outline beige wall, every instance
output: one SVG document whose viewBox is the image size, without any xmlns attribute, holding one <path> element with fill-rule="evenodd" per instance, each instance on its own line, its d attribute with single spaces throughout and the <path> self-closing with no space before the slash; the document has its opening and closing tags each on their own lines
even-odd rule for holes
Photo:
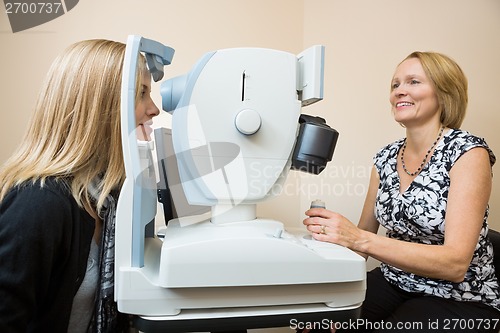
<svg viewBox="0 0 500 333">
<path fill-rule="evenodd" d="M 390 0 L 376 1 L 354 0 L 346 1 L 306 0 L 304 19 L 304 45 L 320 43 L 326 45 L 327 55 L 326 64 L 325 101 L 314 106 L 341 134 L 330 172 L 332 176 L 325 175 L 325 181 L 333 188 L 337 186 L 337 193 L 342 193 L 342 184 L 345 195 L 328 196 L 327 203 L 329 207 L 343 212 L 354 221 L 358 219 L 364 196 L 358 194 L 368 181 L 367 175 L 373 154 L 383 145 L 403 136 L 405 131 L 392 120 L 388 98 L 390 80 L 397 63 L 414 50 L 437 51 L 450 55 L 461 65 L 469 80 L 469 101 L 468 114 L 462 128 L 485 138 L 500 160 L 500 108 L 496 100 L 500 90 L 500 40 L 497 33 L 500 29 L 500 2 L 496 0 L 471 1 L 467 0 Z M 495 167 L 494 188 L 490 203 L 491 208 L 490 225 L 500 229 L 500 161 Z M 303 199 L 301 204 L 306 205 L 308 200 Z"/>
<path fill-rule="evenodd" d="M 388 100 L 388 86 L 396 64 L 413 50 L 432 50 L 448 54 L 460 63 L 469 78 L 470 94 L 469 113 L 463 128 L 485 138 L 500 158 L 500 114 L 497 99 L 500 86 L 500 40 L 497 35 L 500 30 L 500 2 L 496 0 L 419 0 L 251 0 L 82 0 L 72 11 L 57 19 L 24 32 L 12 34 L 5 13 L 0 14 L 1 75 L 0 92 L 1 113 L 0 130 L 0 164 L 12 153 L 19 142 L 42 80 L 54 56 L 73 41 L 91 38 L 106 38 L 125 41 L 128 34 L 139 34 L 162 42 L 176 49 L 173 64 L 167 68 L 166 76 L 173 76 L 187 72 L 197 59 L 207 51 L 228 47 L 249 46 L 267 47 L 296 53 L 314 44 L 326 45 L 325 100 L 304 109 L 304 113 L 322 115 L 341 134 L 332 163 L 319 177 L 292 173 L 281 196 L 259 206 L 259 214 L 286 221 L 289 226 L 300 226 L 304 211 L 312 199 L 321 198 L 327 202 L 328 207 L 342 212 L 353 221 L 357 221 L 366 190 L 372 156 L 383 145 L 403 136 L 405 131 L 392 121 Z M 496 175 L 491 202 L 491 224 L 500 230 L 500 181 Z M 500 170 L 498 164 L 493 170 L 498 174 Z M 168 115 L 159 120 L 168 122 Z"/>
</svg>

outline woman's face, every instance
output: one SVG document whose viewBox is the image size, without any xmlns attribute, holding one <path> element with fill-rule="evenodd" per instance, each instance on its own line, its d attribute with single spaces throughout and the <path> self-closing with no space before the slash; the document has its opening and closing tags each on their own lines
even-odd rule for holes
<svg viewBox="0 0 500 333">
<path fill-rule="evenodd" d="M 138 140 L 147 141 L 151 140 L 152 127 L 151 129 L 152 121 L 152 117 L 159 115 L 159 110 L 154 103 L 150 95 L 151 91 L 151 77 L 148 73 L 143 76 L 143 82 L 142 87 L 139 87 L 140 91 L 140 96 L 138 101 L 136 101 L 135 117 L 137 128 L 137 132 L 136 130 Z"/>
<path fill-rule="evenodd" d="M 408 127 L 414 124 L 419 125 L 437 117 L 439 122 L 439 102 L 432 83 L 428 78 L 418 58 L 411 58 L 404 61 L 397 67 L 392 81 L 390 99 L 393 114 L 396 121 Z"/>
</svg>

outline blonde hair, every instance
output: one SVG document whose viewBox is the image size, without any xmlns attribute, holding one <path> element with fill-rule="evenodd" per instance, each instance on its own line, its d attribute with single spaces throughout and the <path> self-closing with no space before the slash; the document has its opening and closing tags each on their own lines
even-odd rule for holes
<svg viewBox="0 0 500 333">
<path fill-rule="evenodd" d="M 120 111 L 121 80 L 125 50 L 125 44 L 106 40 L 88 40 L 73 44 L 54 61 L 42 86 L 34 112 L 21 145 L 5 164 L 0 172 L 0 201 L 4 199 L 9 190 L 26 182 L 41 180 L 42 186 L 47 177 L 53 177 L 66 181 L 70 187 L 72 195 L 80 206 L 93 209 L 99 214 L 106 198 L 112 191 L 120 188 L 125 177 L 121 140 Z M 148 71 L 142 55 L 135 87 L 141 87 L 143 74 Z M 99 196 L 96 203 L 92 198 L 90 192 L 90 183 L 99 178 L 97 185 Z M 136 102 L 140 92 L 137 88 Z"/>
<path fill-rule="evenodd" d="M 439 104 L 441 115 L 441 123 L 445 126 L 451 128 L 460 128 L 465 117 L 468 101 L 468 81 L 464 73 L 458 64 L 454 60 L 447 56 L 436 52 L 422 52 L 416 51 L 407 56 L 403 61 L 412 58 L 418 58 L 427 76 L 433 84 Z"/>
</svg>

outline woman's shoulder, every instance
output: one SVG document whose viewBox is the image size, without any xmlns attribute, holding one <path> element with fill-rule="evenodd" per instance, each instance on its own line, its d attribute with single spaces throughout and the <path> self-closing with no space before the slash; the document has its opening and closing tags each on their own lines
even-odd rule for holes
<svg viewBox="0 0 500 333">
<path fill-rule="evenodd" d="M 486 147 L 488 146 L 485 139 L 481 137 L 477 136 L 473 134 L 468 131 L 460 129 L 450 129 L 448 134 L 447 132 L 444 137 L 444 141 L 445 145 L 455 145 L 467 147 L 468 146 L 482 146 Z"/>
<path fill-rule="evenodd" d="M 495 155 L 489 146 L 484 138 L 473 134 L 465 130 L 459 129 L 451 129 L 444 137 L 443 141 L 444 148 L 450 156 L 452 161 L 455 161 L 468 151 L 474 148 L 478 148 L 478 147 L 486 149 L 489 155 L 490 160 L 490 164 L 493 165 L 496 161 Z"/>
<path fill-rule="evenodd" d="M 9 198 L 35 198 L 45 201 L 48 200 L 66 200 L 70 198 L 71 193 L 67 182 L 61 179 L 57 179 L 53 177 L 47 177 L 49 178 L 34 180 L 30 180 L 23 182 L 23 183 L 12 188 L 6 196 L 4 202 L 9 200 Z"/>
<path fill-rule="evenodd" d="M 11 189 L 9 193 L 5 196 L 0 205 L 0 219 L 5 219 L 28 222 L 31 220 L 45 220 L 48 224 L 58 219 L 64 219 L 73 214 L 73 211 L 78 208 L 76 202 L 72 197 L 67 184 L 65 181 L 52 178 L 46 178 L 45 180 L 27 181 Z"/>
<path fill-rule="evenodd" d="M 375 155 L 374 158 L 375 161 L 382 160 L 386 160 L 391 157 L 397 156 L 397 154 L 400 148 L 404 142 L 404 139 L 399 139 L 397 140 L 385 145 L 381 148 L 379 150 Z"/>
</svg>

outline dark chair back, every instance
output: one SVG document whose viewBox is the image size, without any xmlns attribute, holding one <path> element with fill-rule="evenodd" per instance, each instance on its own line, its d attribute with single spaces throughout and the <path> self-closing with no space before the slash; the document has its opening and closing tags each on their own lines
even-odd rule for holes
<svg viewBox="0 0 500 333">
<path fill-rule="evenodd" d="M 500 232 L 490 229 L 489 230 L 488 236 L 493 245 L 494 255 L 494 263 L 496 272 L 496 276 L 500 282 Z"/>
</svg>

